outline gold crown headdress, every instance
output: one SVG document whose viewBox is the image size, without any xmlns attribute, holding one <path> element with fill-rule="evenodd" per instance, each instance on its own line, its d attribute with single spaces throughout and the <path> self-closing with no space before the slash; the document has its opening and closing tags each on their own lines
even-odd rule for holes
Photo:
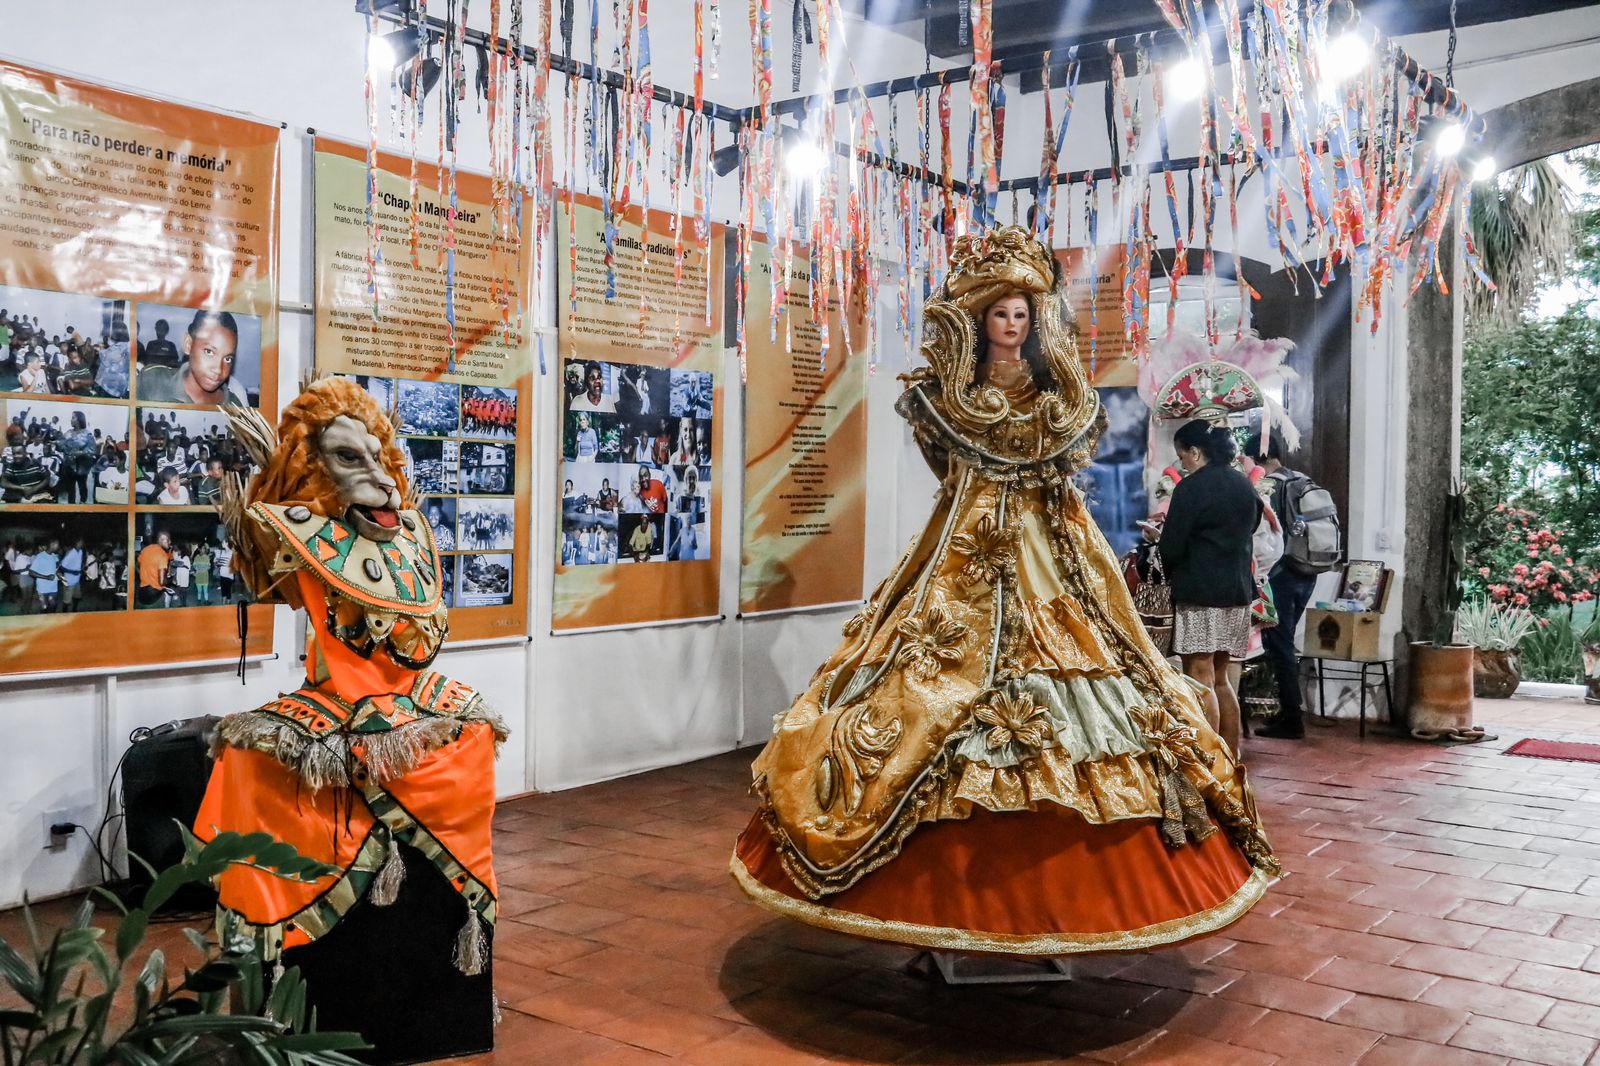
<svg viewBox="0 0 1600 1066">
<path fill-rule="evenodd" d="M 1055 273 L 1053 260 L 1043 245 L 1019 226 L 1008 226 L 983 234 L 958 237 L 951 255 L 944 297 L 975 318 L 999 297 L 1012 293 L 1044 295 L 1055 289 Z"/>
<path fill-rule="evenodd" d="M 1006 226 L 984 233 L 958 237 L 951 254 L 949 272 L 939 296 L 929 301 L 924 310 L 925 337 L 921 350 L 938 382 L 942 405 L 952 422 L 970 431 L 987 433 L 1027 415 L 1015 411 L 1001 389 L 974 383 L 979 322 L 985 309 L 1002 297 L 1016 293 L 1028 298 L 1045 362 L 1060 391 L 1041 396 L 1034 413 L 1051 438 L 1075 437 L 1093 425 L 1098 411 L 1098 397 L 1088 383 L 1077 350 L 1064 296 L 1057 286 L 1058 273 L 1051 252 L 1022 226 Z"/>
</svg>

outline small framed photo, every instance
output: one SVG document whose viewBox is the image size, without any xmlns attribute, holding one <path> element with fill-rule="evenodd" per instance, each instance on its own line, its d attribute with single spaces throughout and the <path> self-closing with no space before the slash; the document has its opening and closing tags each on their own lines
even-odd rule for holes
<svg viewBox="0 0 1600 1066">
<path fill-rule="evenodd" d="M 1387 597 L 1387 589 L 1391 573 L 1380 561 L 1350 560 L 1343 570 L 1338 599 L 1359 603 L 1363 611 L 1382 611 Z"/>
</svg>

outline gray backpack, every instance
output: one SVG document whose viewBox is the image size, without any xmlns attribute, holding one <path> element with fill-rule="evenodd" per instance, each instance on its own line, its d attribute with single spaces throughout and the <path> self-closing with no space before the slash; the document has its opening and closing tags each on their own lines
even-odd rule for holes
<svg viewBox="0 0 1600 1066">
<path fill-rule="evenodd" d="M 1284 470 L 1270 475 L 1281 483 L 1279 489 L 1283 493 L 1284 537 L 1285 546 L 1283 561 L 1289 568 L 1304 575 L 1315 575 L 1333 570 L 1343 563 L 1342 532 L 1336 505 L 1330 493 L 1305 474 Z"/>
</svg>

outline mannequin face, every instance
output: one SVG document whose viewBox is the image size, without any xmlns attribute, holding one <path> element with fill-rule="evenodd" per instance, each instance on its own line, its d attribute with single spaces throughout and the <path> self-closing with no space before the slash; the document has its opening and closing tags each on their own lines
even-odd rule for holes
<svg viewBox="0 0 1600 1066">
<path fill-rule="evenodd" d="M 347 415 L 339 415 L 324 428 L 318 438 L 318 448 L 325 468 L 347 510 L 344 517 L 354 525 L 359 532 L 373 540 L 388 541 L 397 536 L 399 525 L 395 512 L 402 505 L 396 484 L 382 465 L 380 441 L 359 421 Z"/>
<path fill-rule="evenodd" d="M 984 331 L 990 347 L 991 357 L 1017 358 L 1021 347 L 1027 337 L 1031 323 L 1031 308 L 1025 297 L 1015 294 L 1000 298 L 986 310 L 984 316 Z"/>
</svg>

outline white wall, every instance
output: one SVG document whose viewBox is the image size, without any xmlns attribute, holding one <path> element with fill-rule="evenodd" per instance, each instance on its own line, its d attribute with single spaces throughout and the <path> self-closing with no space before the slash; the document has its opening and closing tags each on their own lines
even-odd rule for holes
<svg viewBox="0 0 1600 1066">
<path fill-rule="evenodd" d="M 758 742 L 833 643 L 848 610 L 736 620 L 740 500 L 732 478 L 723 496 L 722 622 L 565 637 L 548 634 L 556 486 L 554 377 L 536 384 L 536 486 L 531 643 L 444 652 L 439 667 L 483 689 L 516 731 L 498 766 L 499 794 L 568 787 Z M 56 0 L 0 0 L 1 50 L 15 59 L 158 95 L 283 122 L 282 298 L 291 304 L 311 299 L 310 161 L 305 127 L 356 141 L 364 139 L 361 69 L 363 21 L 344 0 L 279 0 L 267 5 L 237 0 Z M 279 609 L 274 661 L 252 665 L 241 687 L 228 666 L 150 671 L 22 684 L 0 681 L 0 904 L 87 884 L 94 862 L 81 837 L 59 853 L 42 850 L 45 818 L 58 810 L 81 822 L 97 817 L 109 770 L 135 726 L 250 707 L 299 683 L 293 615 Z M 1404 317 L 1395 310 L 1376 340 L 1358 340 L 1352 399 L 1352 544 L 1371 556 L 1396 560 L 1404 522 L 1403 475 Z M 1600 45 L 1570 43 L 1600 35 L 1600 19 L 1588 10 L 1463 32 L 1457 84 L 1481 108 L 1587 76 L 1600 60 Z M 934 483 L 891 407 L 907 357 L 891 328 L 883 328 L 880 368 L 870 384 L 867 585 L 884 574 L 928 513 Z M 683 0 L 655 4 L 654 75 L 661 85 L 689 86 L 689 21 Z M 737 107 L 749 103 L 749 36 L 741 7 L 724 3 L 722 78 L 707 81 L 708 97 Z M 853 26 L 849 46 L 860 76 L 867 80 L 921 70 L 921 54 L 905 38 Z M 1106 163 L 1098 85 L 1083 90 L 1065 165 L 1075 170 Z M 1012 94 L 1007 177 L 1036 167 L 1040 98 Z M 288 312 L 282 318 L 281 400 L 289 398 L 310 356 L 309 318 Z M 468 108 L 462 163 L 481 170 L 487 163 L 481 119 Z M 741 440 L 737 402 L 727 402 L 723 419 L 725 462 L 734 470 Z M 777 20 L 776 96 L 787 97 L 787 20 Z M 1426 64 L 1442 63 L 1442 36 L 1406 42 Z M 1260 215 L 1259 202 L 1246 201 L 1239 211 L 1247 227 Z M 717 215 L 727 218 L 729 182 L 722 182 Z M 1265 243 L 1257 234 L 1241 238 L 1247 255 Z M 893 293 L 886 289 L 882 321 L 891 322 Z M 1175 128 L 1173 152 L 1193 151 Z M 1377 547 L 1380 534 L 1397 548 L 1387 554 Z M 886 139 L 887 111 L 874 105 Z M 816 75 L 808 53 L 807 87 Z M 730 365 L 722 381 L 738 381 Z"/>
</svg>

